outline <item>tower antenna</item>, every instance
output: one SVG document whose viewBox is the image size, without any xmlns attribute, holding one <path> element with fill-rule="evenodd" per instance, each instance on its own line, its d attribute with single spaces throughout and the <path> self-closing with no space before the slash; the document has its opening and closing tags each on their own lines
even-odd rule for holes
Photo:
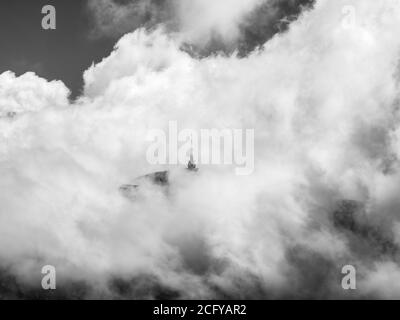
<svg viewBox="0 0 400 320">
<path fill-rule="evenodd" d="M 193 137 L 191 134 L 191 142 L 190 157 L 187 167 L 188 170 L 192 171 L 196 171 L 198 170 L 196 165 L 194 161 L 193 150 Z"/>
</svg>

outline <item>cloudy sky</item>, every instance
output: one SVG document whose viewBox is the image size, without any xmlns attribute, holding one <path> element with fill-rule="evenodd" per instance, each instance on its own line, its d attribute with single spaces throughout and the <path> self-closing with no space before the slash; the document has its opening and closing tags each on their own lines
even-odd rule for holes
<svg viewBox="0 0 400 320">
<path fill-rule="evenodd" d="M 400 298 L 399 139 L 399 102 L 400 2 L 388 0 L 252 0 L 190 1 L 124 0 L 50 1 L 57 9 L 57 30 L 48 32 L 41 29 L 41 1 L 1 1 L 0 7 L 0 246 L 0 297 L 143 298 Z M 148 130 L 155 128 L 167 131 L 169 121 L 176 121 L 181 129 L 253 129 L 255 133 L 254 173 L 241 177 L 225 166 L 201 166 L 196 176 L 188 176 L 180 166 L 154 166 L 146 160 Z M 167 193 L 152 185 L 145 186 L 135 201 L 122 196 L 118 188 L 149 172 L 169 169 L 170 185 Z M 49 292 L 40 289 L 41 267 L 52 264 L 57 270 L 57 291 Z M 346 265 L 353 265 L 357 272 L 357 290 L 343 290 L 341 270 Z"/>
<path fill-rule="evenodd" d="M 0 63 L 0 72 L 12 70 L 19 75 L 26 72 L 31 71 L 49 80 L 61 79 L 71 90 L 74 96 L 78 95 L 83 84 L 82 73 L 93 61 L 98 61 L 111 52 L 115 39 L 100 37 L 95 39 L 89 36 L 93 23 L 85 1 L 64 1 L 60 0 L 48 1 L 5 0 L 0 2 L 0 34 L 1 42 Z M 47 4 L 53 4 L 57 11 L 57 29 L 45 33 L 41 26 L 42 15 L 42 7 Z"/>
<path fill-rule="evenodd" d="M 36 0 L 32 1 L 22 0 L 5 0 L 0 2 L 0 37 L 2 41 L 0 55 L 0 72 L 11 70 L 18 74 L 33 71 L 38 75 L 49 80 L 62 80 L 72 92 L 72 99 L 80 94 L 83 84 L 82 73 L 94 62 L 98 62 L 104 57 L 109 55 L 118 38 L 124 34 L 141 27 L 149 28 L 162 24 L 177 31 L 178 25 L 190 23 L 192 18 L 186 17 L 186 11 L 191 15 L 196 14 L 200 3 L 195 1 L 193 7 L 182 4 L 175 0 L 157 1 L 152 0 L 140 1 L 79 0 L 75 1 L 55 0 Z M 282 16 L 295 14 L 299 11 L 298 3 L 309 4 L 310 0 L 301 1 L 275 1 L 273 10 L 264 13 L 269 16 L 278 15 L 273 19 L 264 19 L 262 22 L 264 30 L 257 32 L 248 21 L 247 31 L 252 33 L 250 42 L 259 44 L 276 32 Z M 240 5 L 230 7 L 232 18 L 228 15 L 225 21 L 221 20 L 221 13 L 229 14 L 227 8 L 214 8 L 209 3 L 199 10 L 208 10 L 214 14 L 203 12 L 209 16 L 209 21 L 200 21 L 205 26 L 199 26 L 190 31 L 194 33 L 199 29 L 199 37 L 210 37 L 209 28 L 215 27 L 220 28 L 222 33 L 227 36 L 234 28 L 229 19 L 236 19 L 235 15 L 242 14 Z M 54 5 L 57 11 L 57 29 L 45 33 L 41 27 L 42 7 L 48 4 Z M 222 45 L 215 42 L 215 50 L 223 49 Z M 209 53 L 214 49 L 211 44 L 204 53 Z M 185 23 L 180 17 L 185 11 Z M 259 14 L 258 20 L 266 16 Z M 245 1 L 237 1 L 243 5 Z M 253 8 L 249 6 L 248 12 Z"/>
</svg>

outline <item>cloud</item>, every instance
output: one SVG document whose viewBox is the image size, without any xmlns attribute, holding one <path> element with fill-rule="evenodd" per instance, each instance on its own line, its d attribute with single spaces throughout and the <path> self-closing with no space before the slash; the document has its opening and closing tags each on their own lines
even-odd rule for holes
<svg viewBox="0 0 400 320">
<path fill-rule="evenodd" d="M 232 41 L 238 39 L 240 33 L 239 24 L 252 10 L 266 0 L 255 0 L 243 1 L 237 0 L 231 1 L 227 0 L 217 1 L 206 0 L 206 1 L 195 0 L 189 1 L 179 2 L 178 9 L 178 14 L 182 32 L 185 38 L 192 42 L 197 43 L 204 44 L 208 42 L 210 36 L 215 33 L 223 39 L 228 41 Z"/>
<path fill-rule="evenodd" d="M 236 50 L 245 55 L 264 43 L 278 32 L 286 30 L 288 24 L 297 18 L 304 8 L 308 8 L 313 4 L 313 0 L 224 0 L 216 1 L 202 0 L 183 1 L 171 0 L 128 0 L 124 1 L 110 0 L 97 1 L 91 0 L 88 3 L 88 10 L 91 14 L 93 21 L 93 28 L 91 34 L 96 37 L 107 37 L 118 38 L 124 34 L 142 27 L 152 29 L 160 25 L 170 32 L 178 33 L 187 51 L 195 55 L 207 56 L 217 52 L 231 53 Z"/>
<path fill-rule="evenodd" d="M 145 26 L 151 27 L 157 24 L 171 20 L 174 16 L 174 12 L 175 0 L 129 0 L 125 1 L 111 0 L 88 0 L 88 10 L 91 14 L 93 19 L 93 28 L 90 33 L 94 37 L 100 37 L 104 36 L 108 37 L 117 38 L 126 33 Z"/>
<path fill-rule="evenodd" d="M 37 76 L 31 72 L 26 73 L 18 78 L 13 72 L 5 72 L 0 75 L 0 116 L 6 116 L 7 114 L 11 114 L 29 111 L 40 111 L 41 109 L 50 107 L 55 108 L 66 107 L 68 104 L 69 91 L 62 82 L 58 81 L 49 82 L 44 79 Z"/>
<path fill-rule="evenodd" d="M 22 113 L 11 119 L 0 119 L 0 260 L 5 273 L 20 283 L 37 288 L 40 267 L 50 263 L 58 268 L 60 294 L 70 296 L 76 289 L 66 283 L 84 286 L 78 297 L 270 298 L 283 297 L 397 297 L 398 289 L 385 292 L 382 270 L 398 269 L 398 253 L 388 254 L 383 247 L 388 243 L 396 249 L 397 227 L 399 165 L 398 80 L 400 5 L 396 2 L 321 0 L 290 24 L 286 32 L 278 34 L 245 57 L 237 55 L 213 55 L 198 59 L 181 48 L 186 38 L 161 27 L 151 31 L 140 29 L 123 36 L 116 45 L 113 53 L 84 72 L 85 87 L 83 95 L 66 109 L 53 102 L 66 101 L 65 87 L 30 75 L 18 77 L 8 73 L 2 75 L 16 90 L 0 94 L 0 99 L 14 101 L 27 90 L 19 84 L 26 77 L 33 77 L 30 82 L 57 88 L 49 102 L 39 90 L 32 90 L 30 101 L 40 101 L 34 111 Z M 144 187 L 137 201 L 131 202 L 120 195 L 118 187 L 143 174 L 161 169 L 146 163 L 146 133 L 153 128 L 167 129 L 169 120 L 176 120 L 181 128 L 255 128 L 255 173 L 241 178 L 225 168 L 204 166 L 195 177 L 186 175 L 183 168 L 172 167 L 169 193 L 152 186 Z M 214 24 L 231 35 L 231 22 L 250 11 L 250 7 L 231 10 L 224 21 L 214 17 L 213 3 L 205 11 L 207 28 Z M 340 286 L 341 267 L 353 263 L 360 272 L 361 281 L 355 293 L 343 292 Z M 353 4 L 356 14 L 354 25 L 343 24 L 343 8 Z"/>
<path fill-rule="evenodd" d="M 134 0 L 128 1 L 102 0 L 100 1 L 88 1 L 88 9 L 93 15 L 95 26 L 94 32 L 98 35 L 117 37 L 125 33 L 144 26 L 153 26 L 160 23 L 168 23 L 171 27 L 178 28 L 186 39 L 196 42 L 207 40 L 212 32 L 216 32 L 224 38 L 233 39 L 237 37 L 239 32 L 239 23 L 245 15 L 265 0 L 235 1 L 233 4 L 232 1 L 200 1 L 196 0 L 190 1 L 183 1 L 167 0 L 163 1 L 149 0 Z"/>
</svg>

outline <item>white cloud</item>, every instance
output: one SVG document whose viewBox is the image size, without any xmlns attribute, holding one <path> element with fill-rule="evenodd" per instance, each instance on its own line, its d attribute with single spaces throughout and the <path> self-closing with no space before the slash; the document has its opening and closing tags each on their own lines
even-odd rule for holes
<svg viewBox="0 0 400 320">
<path fill-rule="evenodd" d="M 197 0 L 185 1 L 169 0 L 161 2 L 150 0 L 136 0 L 121 2 L 113 0 L 92 0 L 88 2 L 88 9 L 92 13 L 94 20 L 94 27 L 93 34 L 99 36 L 110 36 L 117 37 L 123 34 L 144 26 L 153 26 L 160 23 L 167 25 L 174 30 L 178 30 L 183 39 L 188 42 L 198 44 L 203 44 L 209 41 L 212 36 L 216 35 L 228 42 L 236 40 L 239 35 L 239 26 L 247 15 L 259 5 L 269 0 L 249 0 L 245 1 L 239 0 L 221 0 L 217 1 L 205 0 Z"/>
<path fill-rule="evenodd" d="M 68 106 L 68 99 L 69 91 L 62 82 L 58 81 L 49 82 L 46 80 L 37 76 L 31 72 L 26 73 L 19 77 L 17 77 L 13 72 L 5 72 L 0 75 L 0 116 L 4 116 L 8 113 L 18 113 L 28 111 L 39 111 L 44 108 L 48 107 L 57 108 Z"/>
</svg>

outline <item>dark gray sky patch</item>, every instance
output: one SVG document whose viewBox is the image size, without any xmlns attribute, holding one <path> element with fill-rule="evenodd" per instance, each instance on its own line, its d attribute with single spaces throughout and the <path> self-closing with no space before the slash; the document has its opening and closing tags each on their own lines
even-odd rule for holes
<svg viewBox="0 0 400 320">
<path fill-rule="evenodd" d="M 29 71 L 33 71 L 48 80 L 62 80 L 72 92 L 72 99 L 81 93 L 83 85 L 82 74 L 93 62 L 97 62 L 110 53 L 114 45 L 114 40 L 104 38 L 89 42 L 88 35 L 90 23 L 86 10 L 86 0 L 67 1 L 63 0 L 2 0 L 0 4 L 0 39 L 1 43 L 0 58 L 0 73 L 10 70 L 19 75 Z M 47 4 L 55 5 L 56 11 L 57 30 L 42 30 L 41 22 L 44 15 L 41 13 L 42 7 Z"/>
<path fill-rule="evenodd" d="M 241 33 L 242 35 L 238 45 L 238 50 L 241 55 L 245 55 L 266 42 L 276 34 L 287 30 L 291 22 L 297 19 L 298 17 L 304 9 L 310 9 L 314 3 L 314 0 L 272 0 L 262 4 L 249 15 L 241 25 Z"/>
</svg>

